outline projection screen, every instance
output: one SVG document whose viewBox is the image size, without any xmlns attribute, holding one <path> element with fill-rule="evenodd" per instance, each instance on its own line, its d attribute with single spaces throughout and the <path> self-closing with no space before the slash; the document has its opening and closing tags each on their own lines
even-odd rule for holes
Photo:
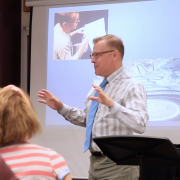
<svg viewBox="0 0 180 180">
<path fill-rule="evenodd" d="M 65 157 L 73 177 L 88 177 L 89 158 L 90 152 L 83 153 L 83 147 L 85 136 L 85 129 L 71 124 L 55 111 L 42 104 L 38 103 L 37 93 L 42 89 L 47 89 L 64 102 L 64 103 L 74 107 L 84 108 L 84 102 L 92 83 L 98 83 L 102 77 L 96 76 L 89 56 L 93 49 L 92 38 L 107 34 L 114 34 L 123 40 L 125 47 L 125 55 L 123 60 L 123 64 L 126 70 L 132 75 L 137 77 L 142 83 L 147 93 L 148 100 L 149 122 L 145 135 L 160 137 L 167 137 L 174 143 L 180 143 L 179 136 L 180 138 L 180 21 L 179 0 L 153 0 L 155 1 L 122 2 L 110 3 L 109 0 L 106 4 L 100 3 L 69 4 L 58 6 L 35 6 L 33 9 L 32 34 L 31 61 L 31 78 L 30 95 L 43 128 L 42 134 L 32 139 L 31 142 L 37 143 L 43 146 L 52 148 Z M 58 37 L 56 35 L 56 28 L 58 24 L 57 18 L 59 13 L 63 13 L 67 12 L 79 12 L 79 21 L 75 30 L 82 28 L 88 35 L 90 41 L 79 58 L 75 60 L 54 56 L 54 52 L 55 42 Z M 83 34 L 77 34 L 72 39 L 72 57 L 76 53 L 81 45 L 83 38 Z"/>
</svg>

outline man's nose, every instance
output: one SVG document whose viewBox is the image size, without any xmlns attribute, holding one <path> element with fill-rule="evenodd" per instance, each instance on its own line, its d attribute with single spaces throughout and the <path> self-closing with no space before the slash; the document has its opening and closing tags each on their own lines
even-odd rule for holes
<svg viewBox="0 0 180 180">
<path fill-rule="evenodd" d="M 91 63 L 95 63 L 95 58 L 93 56 L 91 59 Z"/>
</svg>

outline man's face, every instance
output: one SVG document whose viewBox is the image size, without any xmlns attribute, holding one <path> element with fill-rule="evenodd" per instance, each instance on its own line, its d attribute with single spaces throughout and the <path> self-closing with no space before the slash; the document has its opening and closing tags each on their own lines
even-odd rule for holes
<svg viewBox="0 0 180 180">
<path fill-rule="evenodd" d="M 113 64 L 113 51 L 109 52 L 106 51 L 114 50 L 107 45 L 106 41 L 102 40 L 104 41 L 100 41 L 95 44 L 93 50 L 92 54 L 93 56 L 91 62 L 94 63 L 95 74 L 99 76 L 101 76 L 108 77 L 113 71 L 112 62 Z M 106 53 L 103 53 L 104 52 Z"/>
<path fill-rule="evenodd" d="M 76 29 L 79 22 L 80 22 L 79 17 L 79 13 L 73 13 L 72 16 L 72 22 L 68 23 L 69 25 L 71 30 L 72 30 Z"/>
</svg>

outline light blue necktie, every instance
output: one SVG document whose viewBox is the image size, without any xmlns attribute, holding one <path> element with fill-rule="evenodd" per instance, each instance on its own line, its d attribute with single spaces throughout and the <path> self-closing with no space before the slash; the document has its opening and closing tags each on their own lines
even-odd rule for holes
<svg viewBox="0 0 180 180">
<path fill-rule="evenodd" d="M 86 128 L 86 137 L 84 145 L 84 152 L 85 152 L 89 149 L 91 141 L 91 137 L 92 127 L 94 119 L 99 103 L 100 102 L 94 101 L 92 101 L 90 109 L 88 114 Z M 101 82 L 100 86 L 103 90 L 104 92 L 105 87 L 108 82 L 107 79 L 104 79 L 102 83 Z M 94 97 L 98 97 L 98 92 L 96 91 L 94 95 Z"/>
</svg>

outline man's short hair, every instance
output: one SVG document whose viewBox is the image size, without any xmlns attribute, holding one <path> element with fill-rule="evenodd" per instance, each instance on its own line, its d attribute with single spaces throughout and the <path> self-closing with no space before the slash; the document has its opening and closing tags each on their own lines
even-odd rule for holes
<svg viewBox="0 0 180 180">
<path fill-rule="evenodd" d="M 107 34 L 107 35 L 100 37 L 95 38 L 93 39 L 93 43 L 95 44 L 100 41 L 106 41 L 109 46 L 118 50 L 120 53 L 122 57 L 123 60 L 124 52 L 124 46 L 122 40 L 116 36 L 115 35 Z"/>
<path fill-rule="evenodd" d="M 55 14 L 57 15 L 57 21 L 62 25 L 64 22 L 71 23 L 74 21 L 73 14 L 77 14 L 80 12 L 68 12 L 64 13 L 59 13 Z"/>
<path fill-rule="evenodd" d="M 2 88 L 4 89 L 0 89 L 0 146 L 3 146 L 11 143 L 23 141 L 27 140 L 34 136 L 37 132 L 41 131 L 41 125 L 36 115 L 31 102 L 28 95 L 24 93 L 28 100 L 29 100 L 30 104 L 27 104 L 27 102 L 22 96 L 20 93 L 8 88 Z"/>
</svg>

